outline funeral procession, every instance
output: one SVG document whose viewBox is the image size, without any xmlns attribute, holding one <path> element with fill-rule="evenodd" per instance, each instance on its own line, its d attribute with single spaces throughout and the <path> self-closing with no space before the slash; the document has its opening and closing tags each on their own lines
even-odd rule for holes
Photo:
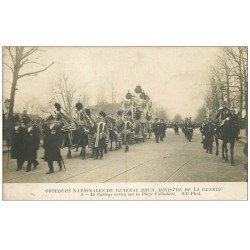
<svg viewBox="0 0 250 250">
<path fill-rule="evenodd" d="M 137 182 L 246 182 L 248 178 L 247 152 L 248 146 L 247 136 L 248 108 L 248 47 L 238 47 L 26 47 L 3 47 L 3 74 L 2 115 L 3 183 L 42 183 Z"/>
</svg>

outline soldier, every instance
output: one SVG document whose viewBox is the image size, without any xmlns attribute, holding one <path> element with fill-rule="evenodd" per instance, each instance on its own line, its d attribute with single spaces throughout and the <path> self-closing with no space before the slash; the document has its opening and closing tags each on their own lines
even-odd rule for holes
<svg viewBox="0 0 250 250">
<path fill-rule="evenodd" d="M 107 115 L 104 111 L 100 111 L 99 114 L 99 116 L 101 116 L 102 121 L 106 124 L 107 128 L 107 134 L 105 146 L 104 151 L 105 155 L 107 152 L 107 150 L 109 142 L 109 131 L 112 127 L 112 123 L 109 120 Z"/>
<path fill-rule="evenodd" d="M 227 108 L 227 103 L 226 101 L 222 101 L 222 105 L 221 106 L 218 110 L 215 118 L 219 120 L 220 124 L 221 127 L 223 125 L 226 118 L 231 116 L 231 113 L 228 107 Z"/>
<path fill-rule="evenodd" d="M 20 119 L 18 115 L 17 115 L 12 118 L 13 126 L 11 130 L 10 136 L 11 154 L 11 159 L 16 159 L 17 163 L 17 167 L 16 171 L 20 171 L 22 168 L 24 161 L 24 155 L 25 151 L 24 146 L 24 130 L 25 130 L 21 125 Z"/>
<path fill-rule="evenodd" d="M 122 118 L 123 112 L 119 110 L 118 112 L 117 110 L 117 137 L 118 149 L 122 148 L 122 138 L 123 124 L 124 122 Z"/>
<path fill-rule="evenodd" d="M 47 120 L 48 124 L 44 129 L 44 145 L 45 153 L 44 155 L 45 159 L 48 163 L 49 171 L 48 170 L 47 174 L 55 173 L 54 172 L 53 160 L 58 162 L 60 171 L 62 170 L 62 158 L 60 150 L 62 144 L 61 139 L 61 132 L 60 127 L 55 125 L 55 118 L 51 115 Z"/>
<path fill-rule="evenodd" d="M 108 129 L 103 117 L 99 115 L 98 117 L 97 115 L 96 125 L 95 142 L 95 160 L 99 158 L 101 161 L 103 158 L 103 154 L 106 147 L 106 142 L 108 135 Z"/>
<path fill-rule="evenodd" d="M 240 129 L 239 116 L 239 112 L 236 111 L 236 107 L 233 107 L 231 111 L 231 116 L 235 131 L 235 136 L 238 141 L 239 138 Z"/>
<path fill-rule="evenodd" d="M 89 129 L 88 138 L 88 147 L 91 148 L 92 152 L 92 153 L 91 157 L 93 158 L 95 154 L 94 141 L 94 137 L 96 128 L 96 124 L 94 120 L 91 116 L 91 112 L 90 109 L 85 109 L 85 113 L 87 116 L 89 120 L 88 129 Z"/>
<path fill-rule="evenodd" d="M 129 112 L 124 116 L 123 129 L 123 135 L 125 147 L 125 152 L 129 151 L 129 146 L 130 138 L 131 134 L 132 124 L 130 120 L 131 120 L 131 112 Z"/>
<path fill-rule="evenodd" d="M 162 142 L 164 137 L 165 138 L 167 126 L 165 121 L 162 119 L 161 118 L 160 125 L 160 139 Z"/>
<path fill-rule="evenodd" d="M 153 129 L 153 131 L 155 135 L 156 143 L 159 143 L 159 139 L 161 128 L 161 126 L 158 120 L 158 118 L 155 118 L 155 120 L 153 124 L 152 123 Z"/>
<path fill-rule="evenodd" d="M 220 138 L 221 136 L 220 131 L 221 133 L 221 127 L 224 125 L 226 118 L 231 117 L 231 113 L 228 107 L 227 106 L 227 102 L 222 100 L 221 103 L 221 105 L 216 114 L 215 118 L 217 119 L 218 125 L 216 129 L 216 131 L 219 135 Z"/>
<path fill-rule="evenodd" d="M 39 149 L 40 139 L 40 132 L 38 128 L 34 126 L 32 121 L 28 116 L 23 119 L 23 124 L 25 125 L 24 132 L 24 138 L 25 158 L 26 162 L 27 160 L 27 165 L 26 172 L 32 171 L 31 170 L 31 166 L 33 163 L 33 169 L 35 169 L 39 163 L 37 160 L 37 150 Z"/>
</svg>

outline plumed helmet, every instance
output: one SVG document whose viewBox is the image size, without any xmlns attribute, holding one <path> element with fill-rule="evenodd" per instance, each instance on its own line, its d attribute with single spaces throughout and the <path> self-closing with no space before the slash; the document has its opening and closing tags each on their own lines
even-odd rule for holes
<svg viewBox="0 0 250 250">
<path fill-rule="evenodd" d="M 125 114 L 128 116 L 132 116 L 132 112 L 130 111 L 129 111 Z"/>
<path fill-rule="evenodd" d="M 14 123 L 20 122 L 20 119 L 18 115 L 17 114 L 13 116 L 11 120 L 12 120 L 13 124 Z"/>
<path fill-rule="evenodd" d="M 142 91 L 142 93 L 140 95 L 140 99 L 145 99 L 146 101 L 146 95 L 144 91 Z"/>
<path fill-rule="evenodd" d="M 151 120 L 151 115 L 146 114 L 146 120 L 149 121 Z"/>
<path fill-rule="evenodd" d="M 58 112 L 59 111 L 61 110 L 61 105 L 59 103 L 55 103 L 54 106 Z"/>
<path fill-rule="evenodd" d="M 135 89 L 135 91 L 134 89 L 135 93 L 139 94 L 142 93 L 142 89 L 140 85 L 138 84 Z"/>
<path fill-rule="evenodd" d="M 91 113 L 90 109 L 85 109 L 85 113 L 89 116 L 91 115 Z"/>
<path fill-rule="evenodd" d="M 59 121 L 64 117 L 60 114 L 59 113 L 56 117 L 56 120 Z"/>
<path fill-rule="evenodd" d="M 45 120 L 50 121 L 55 120 L 55 117 L 51 115 Z"/>
<path fill-rule="evenodd" d="M 128 100 L 132 98 L 132 94 L 128 91 L 126 95 L 126 99 L 128 99 Z"/>
<path fill-rule="evenodd" d="M 123 113 L 120 109 L 118 112 L 117 110 L 117 115 L 120 116 L 122 116 Z"/>
<path fill-rule="evenodd" d="M 26 115 L 22 117 L 21 122 L 26 125 L 30 122 L 31 122 L 31 119 Z"/>
<path fill-rule="evenodd" d="M 142 112 L 138 110 L 137 110 L 135 114 L 135 117 L 138 121 L 140 119 L 141 115 Z"/>
<path fill-rule="evenodd" d="M 105 118 L 107 115 L 104 111 L 100 111 L 99 114 L 101 116 Z"/>
<path fill-rule="evenodd" d="M 83 104 L 79 102 L 77 102 L 75 106 L 75 108 L 79 111 L 83 109 Z"/>
</svg>

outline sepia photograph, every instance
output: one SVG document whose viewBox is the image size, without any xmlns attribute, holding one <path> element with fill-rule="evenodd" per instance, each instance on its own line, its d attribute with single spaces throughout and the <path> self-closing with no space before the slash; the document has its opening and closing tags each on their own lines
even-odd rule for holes
<svg viewBox="0 0 250 250">
<path fill-rule="evenodd" d="M 248 166 L 247 162 L 248 128 L 248 47 L 241 46 L 229 47 L 42 47 L 6 46 L 2 48 L 3 62 L 3 165 L 3 199 L 26 199 L 26 195 L 31 199 L 43 199 L 46 194 L 53 200 L 52 194 L 65 193 L 80 193 L 90 199 L 95 199 L 98 186 L 99 198 L 126 199 L 140 198 L 163 199 L 179 199 L 178 193 L 184 198 L 203 199 L 203 193 L 213 192 L 207 197 L 213 200 L 213 194 L 225 191 L 224 196 L 220 199 L 247 199 Z M 39 190 L 44 184 L 47 184 L 42 196 Z M 236 193 L 227 195 L 225 189 Z"/>
</svg>

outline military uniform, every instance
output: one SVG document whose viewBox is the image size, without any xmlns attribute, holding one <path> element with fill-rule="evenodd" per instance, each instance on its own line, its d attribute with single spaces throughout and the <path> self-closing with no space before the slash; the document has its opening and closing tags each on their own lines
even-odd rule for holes
<svg viewBox="0 0 250 250">
<path fill-rule="evenodd" d="M 229 109 L 225 106 L 223 107 L 221 107 L 219 108 L 215 118 L 218 119 L 219 119 L 220 123 L 221 122 L 220 126 L 222 126 L 224 121 L 226 118 L 231 116 L 231 113 Z"/>
<path fill-rule="evenodd" d="M 106 123 L 103 121 L 98 121 L 96 125 L 95 142 L 94 146 L 95 148 L 95 159 L 98 159 L 100 156 L 100 160 L 103 159 L 103 154 L 106 147 L 106 140 L 108 135 L 108 131 Z"/>
<path fill-rule="evenodd" d="M 62 168 L 62 158 L 60 150 L 62 144 L 62 140 L 60 127 L 57 126 L 53 124 L 49 124 L 51 125 L 46 125 L 44 128 L 44 147 L 45 151 L 44 158 L 48 163 L 49 171 L 48 173 L 52 173 L 54 172 L 53 161 L 57 161 L 59 165 L 60 171 Z M 52 120 L 52 117 L 50 117 L 49 120 Z"/>
<path fill-rule="evenodd" d="M 161 131 L 161 125 L 158 120 L 154 120 L 156 121 L 152 124 L 152 129 L 155 135 L 156 143 L 159 143 L 159 139 Z"/>
<path fill-rule="evenodd" d="M 125 144 L 125 151 L 126 153 L 129 149 L 129 144 L 131 135 L 132 123 L 128 120 L 124 120 L 122 126 L 122 131 L 124 132 L 122 132 L 124 144 Z"/>
<path fill-rule="evenodd" d="M 122 148 L 122 144 L 123 138 L 122 140 L 123 126 L 124 128 L 123 124 L 124 122 L 121 116 L 122 116 L 122 111 L 118 111 L 117 114 L 118 118 L 117 119 L 117 137 L 118 149 Z"/>
</svg>

